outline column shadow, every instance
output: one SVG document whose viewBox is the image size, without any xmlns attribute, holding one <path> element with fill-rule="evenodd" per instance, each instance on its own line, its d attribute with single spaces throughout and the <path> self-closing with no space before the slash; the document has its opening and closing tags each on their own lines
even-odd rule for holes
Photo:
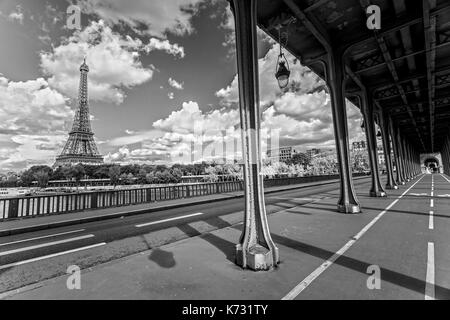
<svg viewBox="0 0 450 320">
<path fill-rule="evenodd" d="M 202 239 L 208 242 L 224 253 L 227 260 L 234 263 L 235 261 L 235 248 L 236 244 L 215 235 L 209 232 L 209 233 L 202 234 L 197 230 L 188 224 L 180 225 L 176 227 L 191 237 L 198 236 Z M 203 221 L 215 227 L 219 228 L 223 228 L 231 226 L 231 224 L 218 217 L 203 220 Z"/>
</svg>

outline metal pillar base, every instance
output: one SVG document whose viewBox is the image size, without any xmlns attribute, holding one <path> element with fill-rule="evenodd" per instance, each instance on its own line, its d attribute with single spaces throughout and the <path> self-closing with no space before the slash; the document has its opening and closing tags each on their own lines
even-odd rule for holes
<svg viewBox="0 0 450 320">
<path fill-rule="evenodd" d="M 386 189 L 393 190 L 397 190 L 398 188 L 398 186 L 396 185 L 386 185 L 386 187 L 385 185 Z"/>
<path fill-rule="evenodd" d="M 279 257 L 278 248 L 275 246 L 273 250 L 269 250 L 261 245 L 256 245 L 248 249 L 248 251 L 244 251 L 241 244 L 236 244 L 236 264 L 244 268 L 250 269 L 256 271 L 266 271 L 276 267 L 279 262 Z M 246 259 L 246 265 L 243 264 Z M 243 258 L 245 254 L 245 259 Z"/>
<path fill-rule="evenodd" d="M 361 213 L 361 210 L 360 205 L 354 204 L 338 204 L 338 212 L 344 213 L 351 214 Z"/>
<path fill-rule="evenodd" d="M 369 195 L 371 196 L 369 197 L 385 197 L 387 196 L 386 192 L 382 191 L 370 191 Z"/>
</svg>

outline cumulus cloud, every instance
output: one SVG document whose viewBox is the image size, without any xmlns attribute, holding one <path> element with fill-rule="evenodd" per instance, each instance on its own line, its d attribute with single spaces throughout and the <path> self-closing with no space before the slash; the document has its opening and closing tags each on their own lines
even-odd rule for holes
<svg viewBox="0 0 450 320">
<path fill-rule="evenodd" d="M 51 52 L 41 52 L 41 66 L 45 74 L 49 76 L 48 82 L 52 87 L 73 98 L 77 96 L 79 81 L 79 68 L 85 56 L 90 69 L 89 76 L 89 93 L 92 100 L 111 102 L 118 104 L 122 103 L 125 97 L 124 88 L 130 88 L 144 83 L 152 78 L 153 69 L 143 67 L 139 59 L 139 51 L 142 47 L 142 42 L 138 39 L 134 39 L 129 36 L 123 37 L 114 31 L 101 20 L 97 22 L 93 22 L 83 30 L 75 32 L 72 36 L 62 42 L 58 47 L 52 48 Z"/>
<path fill-rule="evenodd" d="M 21 24 L 23 24 L 24 16 L 21 6 L 16 6 L 16 11 L 12 11 L 8 16 L 8 19 L 11 21 L 15 21 Z"/>
<path fill-rule="evenodd" d="M 73 117 L 73 113 L 70 108 L 66 104 L 66 98 L 61 94 L 55 90 L 50 88 L 48 82 L 42 78 L 34 80 L 15 82 L 0 76 L 0 131 L 20 134 L 43 133 L 49 133 L 64 129 L 65 121 Z"/>
<path fill-rule="evenodd" d="M 52 161 L 56 153 L 61 147 L 67 137 L 67 130 L 73 117 L 73 112 L 67 104 L 66 98 L 60 93 L 50 87 L 47 81 L 42 78 L 26 81 L 14 82 L 0 75 L 0 166 L 2 170 L 22 168 L 28 165 L 48 163 Z"/>
<path fill-rule="evenodd" d="M 117 151 L 111 155 L 115 157 L 121 156 L 122 161 L 141 161 L 145 159 L 172 162 L 187 162 L 228 158 L 229 159 L 241 159 L 241 150 L 240 121 L 238 103 L 237 75 L 228 86 L 217 91 L 216 95 L 221 98 L 221 108 L 206 112 L 202 111 L 197 102 L 192 101 L 184 102 L 178 110 L 174 111 L 166 117 L 153 123 L 154 130 L 118 138 L 109 142 L 117 147 L 126 146 L 129 152 Z M 334 148 L 335 142 L 332 124 L 331 102 L 324 82 L 309 69 L 298 64 L 292 64 L 290 87 L 286 90 L 281 92 L 273 75 L 277 56 L 277 48 L 273 46 L 259 62 L 260 70 L 261 128 L 262 147 L 263 157 L 265 150 L 288 145 L 300 145 L 305 149 L 314 147 L 323 148 Z M 350 141 L 365 139 L 360 127 L 360 113 L 356 107 L 348 103 L 347 110 Z M 291 62 L 295 58 L 288 56 Z"/>
<path fill-rule="evenodd" d="M 154 0 L 150 1 L 146 0 L 130 0 L 126 1 L 120 0 L 83 0 L 78 3 L 84 12 L 91 14 L 95 14 L 107 22 L 113 24 L 124 24 L 128 26 L 138 33 L 145 34 L 162 38 L 169 32 L 179 35 L 188 34 L 194 31 L 190 19 L 198 10 L 198 4 L 203 1 L 197 0 Z"/>
<path fill-rule="evenodd" d="M 283 91 L 279 89 L 274 74 L 278 53 L 278 47 L 275 43 L 268 51 L 265 56 L 258 61 L 259 70 L 260 102 L 262 113 L 262 129 L 280 129 L 280 145 L 302 145 L 306 148 L 313 147 L 334 147 L 334 133 L 332 128 L 331 103 L 327 88 L 324 82 L 308 68 L 294 62 L 296 58 L 286 52 L 286 56 L 291 66 L 290 86 Z M 231 107 L 236 107 L 239 99 L 238 90 L 238 79 L 237 74 L 230 84 L 216 92 L 216 96 L 220 98 L 222 106 Z M 365 139 L 359 127 L 360 112 L 354 105 L 348 103 L 347 108 L 350 140 Z"/>
<path fill-rule="evenodd" d="M 197 102 L 190 101 L 188 102 L 184 102 L 181 109 L 177 111 L 173 111 L 167 118 L 159 120 L 153 123 L 153 127 L 162 131 L 182 133 L 193 133 L 195 129 L 195 125 L 201 126 L 202 129 L 206 131 L 223 130 L 235 125 L 239 119 L 239 115 L 236 109 L 226 110 L 216 110 L 205 114 L 201 111 Z"/>
<path fill-rule="evenodd" d="M 277 81 L 274 75 L 279 50 L 277 46 L 273 45 L 263 58 L 259 59 L 258 64 L 259 72 L 260 101 L 262 108 L 267 107 L 285 93 L 279 90 Z M 290 64 L 291 68 L 290 83 L 289 88 L 285 91 L 291 91 L 299 95 L 320 91 L 325 89 L 325 83 L 315 74 L 308 68 L 303 66 L 298 63 L 293 63 L 296 58 L 286 52 L 286 56 Z M 236 104 L 239 98 L 238 91 L 238 77 L 236 74 L 230 85 L 217 91 L 215 95 L 221 99 L 221 103 L 225 105 Z"/>
<path fill-rule="evenodd" d="M 152 150 L 147 148 L 143 149 L 135 149 L 131 150 L 127 147 L 122 147 L 117 151 L 108 153 L 104 158 L 105 163 L 117 163 L 121 164 L 138 163 L 147 163 L 150 161 L 154 163 L 167 163 L 168 159 L 167 155 L 158 153 L 157 150 Z"/>
<path fill-rule="evenodd" d="M 170 86 L 178 90 L 183 90 L 184 86 L 184 83 L 181 83 L 171 78 L 169 78 L 168 82 Z"/>
<path fill-rule="evenodd" d="M 168 40 L 163 40 L 156 38 L 151 38 L 148 44 L 143 47 L 143 50 L 148 53 L 157 50 L 164 51 L 169 54 L 179 58 L 184 58 L 185 54 L 184 49 L 183 47 L 175 43 L 175 44 L 170 43 Z"/>
<path fill-rule="evenodd" d="M 237 109 L 227 110 L 223 109 L 206 112 L 202 112 L 197 102 L 189 101 L 182 104 L 181 109 L 173 112 L 165 118 L 154 122 L 152 130 L 140 132 L 116 138 L 109 141 L 107 145 L 119 147 L 117 151 L 110 153 L 110 158 L 121 157 L 122 161 L 145 161 L 188 162 L 206 160 L 223 157 L 223 152 L 215 152 L 221 148 L 226 143 L 234 148 L 228 155 L 232 157 L 236 156 L 236 147 L 240 153 L 240 149 L 234 143 L 240 139 L 240 131 L 236 126 L 239 122 L 239 114 Z M 126 154 L 124 147 L 130 152 Z"/>
</svg>

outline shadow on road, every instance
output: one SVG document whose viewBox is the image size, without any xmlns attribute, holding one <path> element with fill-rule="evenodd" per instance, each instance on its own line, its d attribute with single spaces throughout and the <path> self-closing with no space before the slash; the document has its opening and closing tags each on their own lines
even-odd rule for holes
<svg viewBox="0 0 450 320">
<path fill-rule="evenodd" d="M 157 248 L 156 248 L 154 249 L 153 249 L 149 257 L 147 258 L 152 261 L 159 265 L 160 267 L 167 268 L 173 268 L 176 264 L 173 253 L 171 252 L 165 251 L 161 249 Z"/>
<path fill-rule="evenodd" d="M 208 242 L 214 246 L 225 254 L 227 260 L 234 262 L 235 243 L 229 241 L 219 237 L 211 233 L 202 234 L 196 229 L 188 224 L 176 226 L 186 234 L 191 237 L 196 236 L 200 236 L 200 238 Z M 228 222 L 224 220 L 219 217 L 213 217 L 215 218 L 206 219 L 203 221 L 209 224 L 220 229 L 231 226 Z"/>
</svg>

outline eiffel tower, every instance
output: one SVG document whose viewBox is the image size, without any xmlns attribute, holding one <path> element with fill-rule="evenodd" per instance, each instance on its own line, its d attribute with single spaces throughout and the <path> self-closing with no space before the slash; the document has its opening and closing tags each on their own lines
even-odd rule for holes
<svg viewBox="0 0 450 320">
<path fill-rule="evenodd" d="M 83 164 L 99 164 L 103 163 L 103 158 L 99 153 L 94 140 L 94 134 L 91 129 L 88 98 L 87 77 L 89 70 L 89 68 L 84 58 L 84 63 L 80 66 L 80 81 L 78 99 L 78 109 L 76 112 L 73 124 L 72 129 L 69 133 L 69 137 L 60 155 L 56 159 L 54 166 L 55 167 L 66 165 Z"/>
</svg>

